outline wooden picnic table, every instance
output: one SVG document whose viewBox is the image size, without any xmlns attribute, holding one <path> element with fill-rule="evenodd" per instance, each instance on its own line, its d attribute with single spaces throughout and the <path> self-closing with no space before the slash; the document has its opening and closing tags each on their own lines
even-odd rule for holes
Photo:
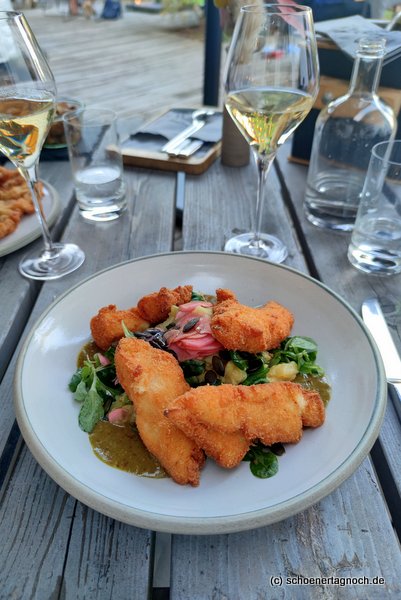
<svg viewBox="0 0 401 600">
<path fill-rule="evenodd" d="M 68 161 L 42 162 L 40 175 L 57 190 L 63 209 L 53 229 L 53 238 L 78 243 L 87 254 L 83 267 L 65 278 L 44 284 L 21 278 L 16 267 L 26 248 L 0 258 L 0 473 L 1 493 L 0 516 L 0 599 L 147 599 L 196 600 L 327 599 L 377 599 L 401 597 L 401 556 L 399 538 L 401 531 L 401 424 L 389 400 L 380 436 L 371 453 L 351 477 L 321 501 L 302 512 L 275 524 L 250 531 L 217 535 L 176 535 L 162 534 L 118 522 L 80 503 L 58 486 L 36 462 L 18 431 L 13 406 L 13 381 L 17 357 L 26 336 L 44 309 L 65 291 L 101 269 L 132 258 L 175 251 L 176 203 L 181 195 L 182 250 L 221 250 L 226 236 L 234 227 L 248 227 L 255 187 L 254 166 L 235 168 L 224 167 L 218 159 L 202 176 L 178 176 L 174 173 L 126 168 L 125 176 L 130 190 L 129 208 L 119 220 L 106 224 L 85 223 L 77 211 Z M 324 232 L 307 223 L 302 213 L 306 168 L 287 161 L 288 148 L 284 148 L 270 177 L 264 221 L 266 228 L 286 240 L 290 254 L 285 263 L 326 283 L 358 312 L 365 296 L 378 295 L 399 350 L 401 346 L 401 277 L 386 278 L 365 276 L 352 268 L 346 260 L 347 236 Z M 286 577 L 353 577 L 355 583 L 342 586 L 313 583 L 306 585 L 286 583 Z M 368 585 L 376 577 L 385 580 L 381 585 Z M 282 584 L 274 587 L 272 577 L 282 577 Z M 30 244 L 39 248 L 42 242 L 38 240 Z"/>
</svg>

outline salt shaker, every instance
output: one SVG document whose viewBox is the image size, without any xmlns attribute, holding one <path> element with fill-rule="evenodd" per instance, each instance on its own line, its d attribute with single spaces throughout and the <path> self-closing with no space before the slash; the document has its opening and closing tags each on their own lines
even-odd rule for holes
<svg viewBox="0 0 401 600">
<path fill-rule="evenodd" d="M 360 40 L 352 73 L 349 90 L 345 95 L 330 102 L 320 113 L 316 122 L 309 169 L 304 207 L 306 216 L 314 225 L 333 230 L 346 231 L 352 230 L 361 196 L 372 147 L 377 143 L 392 140 L 396 132 L 397 122 L 393 111 L 377 94 L 384 54 L 385 40 L 377 37 L 365 37 Z"/>
</svg>

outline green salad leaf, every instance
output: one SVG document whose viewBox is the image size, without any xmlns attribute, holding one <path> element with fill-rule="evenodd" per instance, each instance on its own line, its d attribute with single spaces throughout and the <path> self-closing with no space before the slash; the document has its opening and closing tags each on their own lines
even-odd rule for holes
<svg viewBox="0 0 401 600">
<path fill-rule="evenodd" d="M 280 347 L 275 350 L 271 351 L 272 357 L 269 366 L 276 365 L 280 363 L 292 362 L 296 362 L 299 372 L 305 374 L 320 377 L 324 376 L 324 370 L 315 363 L 318 349 L 316 342 L 311 338 L 298 336 L 294 336 L 288 338 L 281 343 Z"/>
<path fill-rule="evenodd" d="M 191 301 L 205 301 L 205 296 L 200 293 L 196 291 L 192 291 L 191 297 Z"/>
<path fill-rule="evenodd" d="M 109 410 L 111 405 L 115 400 L 119 396 L 123 393 L 121 386 L 116 383 L 116 375 L 114 363 L 114 354 L 112 355 L 113 361 L 108 365 L 102 365 L 96 354 L 92 360 L 86 360 L 83 365 L 73 375 L 69 383 L 69 390 L 73 392 L 75 401 L 82 404 L 78 419 L 80 428 L 84 431 L 88 433 L 92 432 L 97 422 L 102 419 Z"/>
<path fill-rule="evenodd" d="M 244 356 L 244 355 L 237 351 L 230 351 L 229 354 L 232 361 L 238 368 L 244 371 L 247 371 L 248 365 L 248 361 Z"/>
<path fill-rule="evenodd" d="M 253 475 L 260 478 L 269 478 L 277 474 L 279 466 L 277 456 L 270 448 L 260 443 L 251 447 L 245 456 L 243 460 L 250 462 L 250 469 Z"/>
<path fill-rule="evenodd" d="M 79 413 L 78 420 L 81 429 L 88 433 L 92 432 L 97 422 L 103 418 L 105 413 L 102 399 L 95 389 L 91 388 L 87 393 L 84 399 Z"/>
<path fill-rule="evenodd" d="M 253 385 L 261 383 L 266 383 L 267 381 L 268 364 L 263 353 L 251 354 L 244 352 L 234 351 L 230 351 L 230 358 L 235 365 L 240 369 L 246 372 L 247 376 L 241 385 Z"/>
</svg>

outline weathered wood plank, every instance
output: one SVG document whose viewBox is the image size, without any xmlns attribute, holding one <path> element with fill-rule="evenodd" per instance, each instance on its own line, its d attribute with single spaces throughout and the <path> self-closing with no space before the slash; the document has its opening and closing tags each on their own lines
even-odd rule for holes
<svg viewBox="0 0 401 600">
<path fill-rule="evenodd" d="M 203 47 L 203 35 L 197 32 L 164 30 L 160 24 L 160 16 L 126 12 L 121 20 L 87 20 L 82 18 L 66 19 L 61 15 L 49 15 L 39 9 L 24 11 L 39 42 L 46 52 L 57 83 L 59 94 L 80 98 L 87 104 L 94 104 L 113 108 L 121 115 L 139 115 L 147 119 L 172 106 L 197 106 L 202 103 L 203 73 L 204 52 Z"/>
<path fill-rule="evenodd" d="M 381 600 L 401 593 L 400 577 L 401 563 L 397 543 L 389 522 L 372 518 L 373 514 L 382 514 L 383 508 L 370 466 L 367 459 L 350 480 L 321 502 L 301 513 L 280 523 L 248 532 L 218 536 L 173 536 L 172 547 L 172 569 L 171 600 L 202 600 L 206 597 L 215 599 L 248 600 L 294 599 L 305 600 L 342 600 L 367 598 L 374 600 Z M 377 586 L 348 584 L 343 586 L 331 584 L 298 585 L 299 577 L 341 577 L 366 578 L 383 577 L 386 584 Z M 271 577 L 281 578 L 275 583 Z M 286 582 L 289 577 L 292 585 Z"/>
<path fill-rule="evenodd" d="M 101 600 L 115 598 L 138 600 L 145 600 L 151 597 L 151 590 L 153 571 L 154 533 L 124 524 L 101 515 L 78 502 L 74 516 L 75 520 L 68 551 L 65 571 L 63 575 L 62 597 L 68 600 L 78 599 L 83 600 Z"/>
<path fill-rule="evenodd" d="M 241 168 L 223 167 L 218 159 L 214 165 L 202 175 L 201 181 L 196 177 L 187 176 L 185 191 L 185 205 L 183 223 L 183 243 L 186 250 L 197 249 L 222 250 L 226 239 L 231 236 L 233 229 L 246 230 L 251 227 L 252 215 L 256 200 L 256 169 L 253 163 Z M 274 172 L 270 172 L 266 185 L 265 204 L 262 228 L 266 231 L 281 238 L 288 245 L 289 255 L 287 263 L 305 271 L 305 262 L 301 255 L 299 245 L 292 229 L 291 220 L 281 200 L 280 186 Z"/>
<path fill-rule="evenodd" d="M 1 503 L 0 510 L 2 544 L 0 550 L 2 567 L 0 577 L 0 595 L 1 599 L 12 598 L 49 598 L 54 592 L 57 598 L 63 569 L 64 557 L 67 549 L 69 532 L 74 511 L 75 501 L 66 494 L 48 478 L 44 476 L 43 471 L 25 448 L 19 458 L 18 476 L 11 481 Z"/>
<path fill-rule="evenodd" d="M 0 575 L 0 598 L 26 600 L 50 598 L 83 599 L 111 598 L 115 592 L 119 598 L 147 599 L 152 575 L 152 556 L 153 536 L 151 532 L 126 525 L 105 517 L 77 502 L 54 483 L 43 471 L 24 446 L 18 461 L 18 470 L 16 476 L 12 477 L 0 508 L 1 535 L 0 560 L 2 567 Z"/>
</svg>

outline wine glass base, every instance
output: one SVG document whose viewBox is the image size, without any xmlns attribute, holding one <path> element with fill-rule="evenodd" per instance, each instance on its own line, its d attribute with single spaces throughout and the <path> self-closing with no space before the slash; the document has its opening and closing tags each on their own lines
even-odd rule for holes
<svg viewBox="0 0 401 600">
<path fill-rule="evenodd" d="M 44 250 L 39 254 L 36 252 L 25 256 L 21 261 L 19 265 L 19 272 L 24 276 L 30 279 L 48 281 L 60 278 L 76 270 L 81 266 L 85 259 L 85 254 L 76 244 L 65 244 L 53 243 L 51 252 Z"/>
<path fill-rule="evenodd" d="M 284 261 L 288 254 L 287 248 L 277 237 L 264 233 L 260 234 L 258 239 L 256 240 L 254 233 L 243 233 L 230 238 L 225 245 L 224 250 L 228 252 L 238 253 L 243 255 L 256 257 L 265 259 L 275 263 L 280 263 Z"/>
</svg>

